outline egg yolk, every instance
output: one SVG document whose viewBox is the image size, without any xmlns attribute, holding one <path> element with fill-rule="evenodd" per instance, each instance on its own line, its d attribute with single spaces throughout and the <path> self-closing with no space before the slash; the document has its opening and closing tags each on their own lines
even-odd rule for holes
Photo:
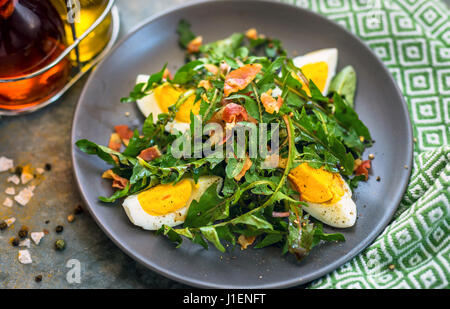
<svg viewBox="0 0 450 309">
<path fill-rule="evenodd" d="M 308 202 L 326 204 L 333 204 L 339 201 L 344 194 L 344 189 L 343 182 L 338 173 L 332 173 L 325 170 L 323 168 L 317 169 L 312 168 L 307 163 L 303 163 L 289 172 L 288 177 L 295 188 L 301 195 L 301 199 Z"/>
<path fill-rule="evenodd" d="M 186 206 L 191 196 L 193 188 L 192 181 L 185 179 L 174 185 L 172 184 L 164 184 L 158 185 L 148 190 L 138 194 L 138 201 L 144 211 L 153 216 L 159 216 L 174 212 Z"/>
<path fill-rule="evenodd" d="M 175 104 L 180 96 L 184 91 L 175 88 L 169 84 L 166 83 L 154 89 L 154 96 L 156 100 L 158 105 L 164 114 L 169 111 L 169 107 Z M 175 116 L 175 121 L 186 123 L 190 123 L 190 113 L 192 109 L 193 115 L 198 115 L 200 108 L 200 101 L 194 102 L 196 96 L 192 95 L 180 106 Z"/>
<path fill-rule="evenodd" d="M 325 88 L 326 84 L 328 75 L 328 64 L 325 62 L 318 62 L 314 63 L 307 64 L 301 67 L 302 72 L 308 80 L 312 80 L 322 93 Z M 298 76 L 294 76 L 303 83 L 302 89 L 309 95 L 311 95 L 309 88 L 305 85 L 304 85 L 302 80 Z"/>
</svg>

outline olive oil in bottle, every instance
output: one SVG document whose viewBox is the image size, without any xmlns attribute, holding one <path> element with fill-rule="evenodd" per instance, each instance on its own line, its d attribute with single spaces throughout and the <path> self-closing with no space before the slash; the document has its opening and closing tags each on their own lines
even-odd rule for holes
<svg viewBox="0 0 450 309">
<path fill-rule="evenodd" d="M 108 0 L 78 0 L 80 6 L 79 19 L 71 24 L 68 19 L 68 13 L 67 2 L 64 0 L 51 0 L 63 19 L 65 25 L 65 29 L 67 37 L 67 42 L 69 45 L 73 43 L 72 29 L 75 29 L 76 36 L 79 37 L 97 20 L 105 9 L 108 3 Z M 112 30 L 112 23 L 111 14 L 109 14 L 86 38 L 82 40 L 78 47 L 80 59 L 81 62 L 87 62 L 101 52 L 111 38 Z M 74 50 L 71 54 L 71 60 L 76 60 L 76 54 Z"/>
</svg>

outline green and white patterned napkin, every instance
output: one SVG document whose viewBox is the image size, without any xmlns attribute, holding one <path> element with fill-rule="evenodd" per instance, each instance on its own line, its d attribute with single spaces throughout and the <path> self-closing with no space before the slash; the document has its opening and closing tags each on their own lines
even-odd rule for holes
<svg viewBox="0 0 450 309">
<path fill-rule="evenodd" d="M 312 283 L 311 288 L 450 288 L 450 148 L 448 144 L 450 137 L 450 13 L 445 3 L 435 0 L 285 0 L 284 2 L 295 4 L 317 12 L 340 24 L 361 38 L 386 65 L 403 93 L 409 109 L 415 138 L 415 156 L 412 176 L 406 193 L 392 222 L 376 240 L 358 256 L 335 271 Z"/>
</svg>

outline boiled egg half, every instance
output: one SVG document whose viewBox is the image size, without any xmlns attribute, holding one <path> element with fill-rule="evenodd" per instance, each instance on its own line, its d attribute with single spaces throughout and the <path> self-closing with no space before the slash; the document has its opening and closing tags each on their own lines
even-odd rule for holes
<svg viewBox="0 0 450 309">
<path fill-rule="evenodd" d="M 330 83 L 332 79 L 335 75 L 338 58 L 338 50 L 335 48 L 331 48 L 327 49 L 323 49 L 311 52 L 304 55 L 293 58 L 293 63 L 296 67 L 300 68 L 307 79 L 313 81 L 315 85 L 319 88 L 323 95 L 327 95 Z M 303 89 L 310 95 L 310 92 L 307 86 L 303 85 Z"/>
<path fill-rule="evenodd" d="M 221 178 L 216 176 L 204 176 L 199 178 L 196 184 L 192 178 L 184 179 L 175 184 L 161 184 L 144 191 L 137 194 L 128 196 L 123 203 L 123 207 L 127 215 L 132 223 L 147 230 L 158 230 L 163 224 L 171 227 L 183 223 L 187 214 L 189 207 L 194 199 L 198 201 L 205 191 L 214 183 L 221 181 Z"/>
<path fill-rule="evenodd" d="M 303 163 L 291 170 L 288 176 L 291 183 L 296 191 L 300 193 L 300 199 L 308 204 L 302 208 L 316 219 L 330 226 L 341 228 L 345 228 L 353 226 L 356 220 L 357 211 L 356 206 L 352 198 L 352 193 L 348 185 L 339 173 L 332 173 L 321 168 L 317 169 L 313 168 L 306 163 Z"/>
<path fill-rule="evenodd" d="M 162 113 L 166 113 L 169 111 L 169 107 L 175 104 L 180 96 L 187 90 L 176 87 L 168 83 L 165 83 L 155 88 L 146 96 L 136 101 L 138 107 L 145 117 L 147 117 L 151 114 L 153 114 L 153 121 L 157 122 L 157 116 Z M 176 131 L 185 132 L 190 129 L 190 112 L 192 111 L 194 115 L 198 115 L 200 108 L 200 101 L 195 102 L 195 95 L 192 95 L 181 105 L 176 114 L 174 121 L 168 123 L 165 129 L 168 132 L 174 134 Z M 138 75 L 137 80 L 137 84 L 147 82 L 149 75 Z"/>
</svg>

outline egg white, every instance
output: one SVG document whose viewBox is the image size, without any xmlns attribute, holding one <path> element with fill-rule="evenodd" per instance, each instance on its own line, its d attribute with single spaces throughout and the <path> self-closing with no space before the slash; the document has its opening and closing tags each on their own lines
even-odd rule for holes
<svg viewBox="0 0 450 309">
<path fill-rule="evenodd" d="M 151 92 L 146 96 L 137 100 L 137 105 L 139 109 L 146 118 L 151 114 L 153 114 L 153 120 L 155 124 L 159 114 L 163 113 L 157 102 L 157 101 L 153 92 Z M 165 128 L 166 131 L 174 135 L 177 131 L 184 133 L 190 129 L 190 124 L 181 122 L 175 120 L 168 123 Z M 149 76 L 141 74 L 137 76 L 136 84 L 143 83 L 147 83 Z"/>
<path fill-rule="evenodd" d="M 220 177 L 214 176 L 202 176 L 193 187 L 191 195 L 185 206 L 173 212 L 159 216 L 153 216 L 146 212 L 141 206 L 138 199 L 138 194 L 128 196 L 124 201 L 122 205 L 128 217 L 133 224 L 141 227 L 146 230 L 158 230 L 162 225 L 166 225 L 172 227 L 183 223 L 187 214 L 189 207 L 193 200 L 199 201 L 204 192 L 213 184 L 222 180 Z M 193 179 L 190 180 L 194 183 Z"/>
<path fill-rule="evenodd" d="M 344 194 L 339 201 L 333 204 L 325 204 L 306 202 L 308 206 L 304 206 L 303 209 L 307 212 L 313 217 L 322 222 L 330 226 L 340 228 L 346 228 L 350 227 L 354 225 L 356 221 L 357 211 L 356 205 L 352 199 L 352 193 L 349 186 L 341 177 L 344 188 Z"/>
<path fill-rule="evenodd" d="M 324 88 L 322 92 L 324 96 L 328 93 L 328 89 L 332 79 L 335 76 L 338 58 L 338 50 L 335 48 L 330 48 L 326 49 L 317 50 L 304 55 L 293 58 L 293 63 L 296 67 L 300 68 L 305 65 L 308 64 L 320 62 L 326 62 L 328 66 L 328 71 L 326 83 Z"/>
</svg>

